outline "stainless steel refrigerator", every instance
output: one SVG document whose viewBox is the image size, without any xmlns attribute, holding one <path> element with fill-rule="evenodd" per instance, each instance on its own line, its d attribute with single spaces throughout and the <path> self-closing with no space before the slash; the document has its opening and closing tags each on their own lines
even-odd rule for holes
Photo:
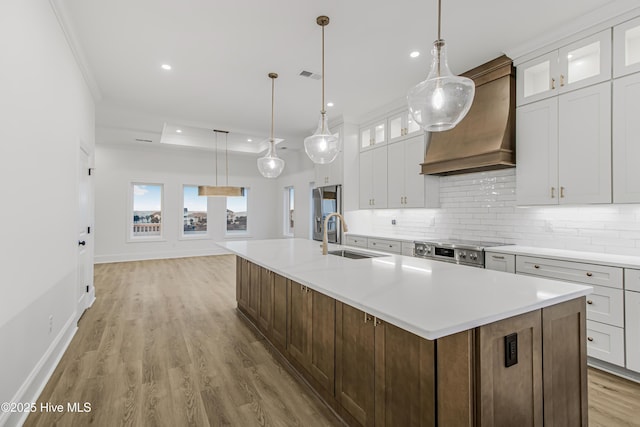
<svg viewBox="0 0 640 427">
<path fill-rule="evenodd" d="M 313 189 L 313 209 L 312 213 L 313 231 L 313 240 L 323 241 L 323 230 L 325 218 L 328 214 L 335 212 L 342 214 L 342 208 L 341 185 L 321 187 Z M 329 219 L 327 235 L 328 235 L 328 242 L 340 244 L 342 241 L 342 231 L 338 221 L 340 219 L 335 216 Z"/>
</svg>

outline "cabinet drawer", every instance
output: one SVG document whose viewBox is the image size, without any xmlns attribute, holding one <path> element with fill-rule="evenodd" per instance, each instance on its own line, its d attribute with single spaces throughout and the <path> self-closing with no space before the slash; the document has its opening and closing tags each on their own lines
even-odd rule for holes
<svg viewBox="0 0 640 427">
<path fill-rule="evenodd" d="M 350 246 L 354 246 L 366 248 L 368 247 L 368 240 L 366 237 L 347 235 L 345 244 Z"/>
<path fill-rule="evenodd" d="M 516 259 L 516 272 L 555 279 L 575 282 L 592 285 L 597 285 L 615 288 L 622 289 L 622 279 L 623 275 L 622 268 L 557 260 L 525 256 L 518 256 Z"/>
<path fill-rule="evenodd" d="M 388 252 L 396 253 L 400 254 L 402 251 L 401 242 L 392 240 L 380 239 L 376 239 L 368 238 L 368 248 L 371 249 Z"/>
<path fill-rule="evenodd" d="M 625 269 L 624 272 L 625 290 L 629 290 L 633 291 L 640 292 L 640 270 L 632 269 Z"/>
<path fill-rule="evenodd" d="M 592 357 L 614 364 L 624 367 L 624 329 L 588 320 L 587 322 L 587 352 L 588 356 Z"/>
<path fill-rule="evenodd" d="M 623 290 L 610 288 L 596 285 L 593 285 L 594 292 L 586 297 L 587 301 L 587 319 L 619 327 L 624 327 L 624 297 Z"/>
<path fill-rule="evenodd" d="M 515 255 L 511 254 L 495 253 L 491 253 L 487 252 L 485 255 L 485 268 L 498 271 L 502 271 L 511 273 L 515 273 Z"/>
</svg>

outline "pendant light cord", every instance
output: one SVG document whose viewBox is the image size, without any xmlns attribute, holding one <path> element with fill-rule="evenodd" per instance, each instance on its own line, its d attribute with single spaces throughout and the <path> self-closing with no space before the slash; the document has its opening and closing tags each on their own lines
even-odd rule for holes
<svg viewBox="0 0 640 427">
<path fill-rule="evenodd" d="M 275 83 L 275 77 L 271 76 L 272 84 L 272 106 L 271 104 L 272 109 L 271 113 L 271 143 L 273 146 L 274 142 L 274 95 L 275 89 L 274 91 Z"/>
<path fill-rule="evenodd" d="M 438 0 L 438 8 L 437 12 L 438 18 L 437 25 L 438 29 L 436 45 L 437 55 L 437 74 L 440 78 L 441 70 L 441 49 L 443 44 L 441 37 L 441 0 Z"/>
<path fill-rule="evenodd" d="M 218 185 L 218 131 L 216 130 L 214 130 L 215 134 L 215 161 L 216 181 L 216 188 Z"/>
<path fill-rule="evenodd" d="M 441 38 L 441 0 L 438 0 L 438 12 L 437 10 L 438 16 L 438 35 L 437 37 L 439 41 Z"/>
<path fill-rule="evenodd" d="M 225 132 L 225 165 L 226 179 L 226 183 L 227 187 L 229 185 L 228 182 L 228 132 Z"/>
<path fill-rule="evenodd" d="M 326 113 L 325 108 L 325 43 L 324 28 L 324 24 L 322 27 L 322 103 L 321 114 L 325 114 Z"/>
</svg>

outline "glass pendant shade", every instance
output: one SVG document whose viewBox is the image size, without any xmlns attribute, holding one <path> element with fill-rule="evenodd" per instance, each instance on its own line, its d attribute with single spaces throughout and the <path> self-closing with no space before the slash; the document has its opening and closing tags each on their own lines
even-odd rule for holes
<svg viewBox="0 0 640 427">
<path fill-rule="evenodd" d="M 444 40 L 436 40 L 432 52 L 433 58 L 430 72 L 426 79 L 410 90 L 407 97 L 410 113 L 423 130 L 430 132 L 446 131 L 456 126 L 466 115 L 471 107 L 475 92 L 475 84 L 473 80 L 452 74 L 448 66 L 446 49 Z"/>
<path fill-rule="evenodd" d="M 257 159 L 257 167 L 262 176 L 266 178 L 277 178 L 282 172 L 285 166 L 285 161 L 277 156 L 276 147 L 274 136 L 274 109 L 275 80 L 279 75 L 276 73 L 269 73 L 268 76 L 271 80 L 272 84 L 272 98 L 271 121 L 271 135 L 269 141 L 269 149 L 265 156 Z"/>
<path fill-rule="evenodd" d="M 275 143 L 272 139 L 270 142 L 270 147 L 266 155 L 257 159 L 257 166 L 259 171 L 263 177 L 268 178 L 277 178 L 282 172 L 284 168 L 285 164 L 284 160 L 278 157 L 276 151 L 275 147 Z"/>
<path fill-rule="evenodd" d="M 314 134 L 304 139 L 305 152 L 312 161 L 317 164 L 325 164 L 330 163 L 335 160 L 338 155 L 340 150 L 339 139 L 334 135 L 330 133 L 326 113 L 322 112 L 318 126 Z"/>
</svg>

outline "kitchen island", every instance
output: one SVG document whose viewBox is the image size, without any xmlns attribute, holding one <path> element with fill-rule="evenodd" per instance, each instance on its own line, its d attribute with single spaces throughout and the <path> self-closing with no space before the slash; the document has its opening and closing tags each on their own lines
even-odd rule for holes
<svg viewBox="0 0 640 427">
<path fill-rule="evenodd" d="M 351 259 L 333 255 L 322 256 L 318 242 L 301 239 L 277 239 L 257 241 L 231 241 L 219 244 L 237 255 L 237 299 L 239 309 L 329 405 L 350 425 L 587 425 L 585 318 L 585 296 L 592 291 L 590 287 L 397 255 L 382 254 L 374 258 Z"/>
</svg>

